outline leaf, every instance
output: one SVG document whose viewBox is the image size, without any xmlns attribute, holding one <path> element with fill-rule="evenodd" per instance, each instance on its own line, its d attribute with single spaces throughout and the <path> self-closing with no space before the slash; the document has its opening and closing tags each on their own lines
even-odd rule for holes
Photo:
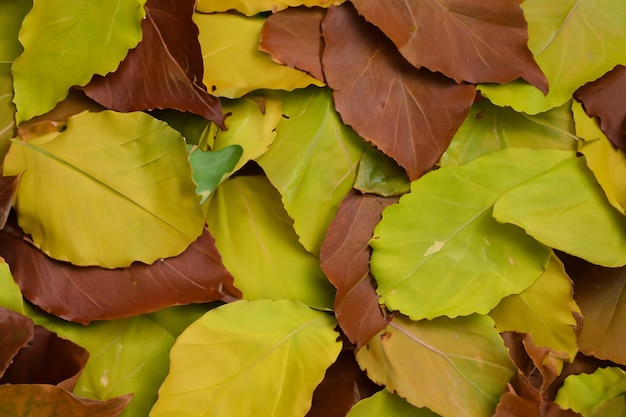
<svg viewBox="0 0 626 417">
<path fill-rule="evenodd" d="M 334 305 L 335 314 L 339 324 L 348 338 L 358 349 L 387 326 L 392 316 L 386 316 L 381 310 L 369 267 L 370 252 L 367 244 L 372 235 L 375 226 L 378 222 L 385 207 L 398 201 L 394 198 L 384 198 L 372 195 L 361 195 L 354 191 L 346 196 L 329 228 L 320 252 L 320 261 L 322 269 L 330 281 L 337 289 Z"/>
<path fill-rule="evenodd" d="M 439 416 L 426 408 L 419 408 L 415 407 L 399 396 L 391 393 L 386 390 L 382 390 L 370 397 L 362 400 L 352 408 L 346 417 L 436 417 Z"/>
<path fill-rule="evenodd" d="M 32 1 L 26 0 L 5 0 L 0 5 L 0 73 L 10 73 L 11 65 L 15 59 L 24 51 L 18 39 L 19 31 L 24 18 L 32 6 Z"/>
<path fill-rule="evenodd" d="M 591 411 L 589 415 L 591 417 L 619 417 L 625 415 L 626 411 L 626 397 L 624 395 L 617 397 L 615 397 L 602 403 Z"/>
<path fill-rule="evenodd" d="M 8 265 L 3 258 L 0 262 L 0 306 L 21 314 L 24 314 L 24 305 L 22 295 L 18 286 L 14 280 Z"/>
<path fill-rule="evenodd" d="M 544 274 L 529 287 L 519 294 L 513 294 L 503 299 L 489 314 L 494 320 L 499 332 L 510 331 L 530 334 L 536 346 L 549 348 L 556 357 L 571 362 L 574 358 L 578 351 L 576 328 L 577 323 L 573 313 L 581 313 L 573 299 L 572 284 L 564 269 L 562 264 L 557 257 L 553 256 Z"/>
<path fill-rule="evenodd" d="M 505 296 L 521 292 L 533 283 L 543 272 L 550 258 L 550 250 L 534 240 L 517 227 L 498 223 L 492 217 L 492 207 L 502 195 L 563 161 L 574 157 L 573 152 L 554 150 L 507 149 L 480 157 L 466 165 L 442 168 L 426 175 L 412 183 L 411 192 L 401 198 L 399 204 L 385 209 L 382 220 L 375 229 L 370 245 L 373 249 L 371 261 L 371 270 L 377 282 L 381 300 L 390 310 L 398 310 L 414 319 L 431 318 L 443 315 L 451 317 L 474 313 L 487 313 Z"/>
<path fill-rule="evenodd" d="M 394 160 L 374 148 L 367 148 L 360 160 L 356 177 L 354 188 L 364 193 L 372 193 L 387 197 L 401 195 L 410 191 L 410 184 L 405 170 L 398 166 Z"/>
<path fill-rule="evenodd" d="M 285 211 L 280 201 L 280 196 L 265 177 L 257 176 L 241 176 L 231 178 L 220 185 L 209 201 L 208 229 L 215 238 L 217 247 L 229 272 L 233 275 L 236 287 L 241 290 L 243 299 L 283 299 L 296 300 L 319 309 L 332 309 L 334 293 L 319 265 L 319 259 L 307 251 L 301 246 L 293 229 L 293 223 Z"/>
<path fill-rule="evenodd" d="M 72 8 L 64 7 L 64 2 L 54 1 L 35 1 L 33 7 L 23 21 L 19 35 L 19 39 L 25 51 L 16 59 L 12 67 L 18 123 L 49 111 L 66 96 L 70 87 L 77 85 L 81 86 L 87 84 L 95 73 L 102 75 L 115 70 L 131 48 L 135 47 L 142 37 L 140 22 L 145 17 L 144 0 L 128 0 L 102 1 L 81 0 L 74 3 Z"/>
<path fill-rule="evenodd" d="M 10 74 L 0 72 L 0 156 L 4 156 L 9 148 L 10 143 L 9 139 L 14 136 L 16 126 L 14 118 L 15 110 L 12 103 L 13 92 L 12 85 L 12 78 Z"/>
<path fill-rule="evenodd" d="M 352 2 L 360 14 L 382 30 L 395 44 L 404 57 L 417 68 L 424 66 L 435 72 L 440 72 L 460 83 L 466 81 L 473 83 L 489 82 L 506 83 L 521 77 L 546 93 L 548 84 L 527 46 L 528 38 L 526 22 L 518 0 L 493 0 L 467 3 L 450 0 L 437 1 L 415 0 L 396 3 L 391 7 L 375 0 L 353 0 Z"/>
<path fill-rule="evenodd" d="M 416 407 L 427 407 L 443 417 L 468 417 L 491 416 L 500 396 L 506 390 L 506 385 L 514 373 L 514 367 L 510 362 L 500 336 L 493 327 L 493 321 L 486 316 L 474 315 L 452 319 L 445 317 L 414 322 L 400 315 L 396 315 L 385 331 L 371 340 L 368 345 L 357 353 L 357 360 L 375 382 L 385 384 L 387 389 L 398 394 Z"/>
<path fill-rule="evenodd" d="M 5 372 L 11 365 L 18 352 L 32 340 L 34 336 L 34 325 L 30 319 L 22 315 L 0 306 L 0 383 Z"/>
<path fill-rule="evenodd" d="M 496 220 L 517 225 L 540 242 L 551 247 L 582 258 L 599 265 L 614 267 L 626 265 L 626 217 L 609 204 L 604 193 L 587 167 L 583 158 L 569 158 L 554 166 L 524 184 L 510 190 L 500 197 L 494 206 L 493 215 Z M 593 218 L 593 225 L 580 220 Z"/>
<path fill-rule="evenodd" d="M 351 190 L 354 183 L 358 161 L 365 150 L 366 145 L 354 131 L 342 123 L 341 119 L 334 109 L 330 90 L 312 87 L 308 89 L 292 92 L 284 95 L 283 112 L 288 118 L 281 120 L 277 127 L 277 135 L 270 149 L 257 160 L 272 183 L 281 194 L 285 208 L 294 222 L 294 226 L 302 244 L 309 252 L 318 253 L 328 227 L 333 218 L 342 199 Z M 293 161 L 289 165 L 284 161 Z"/>
<path fill-rule="evenodd" d="M 334 362 L 341 349 L 341 344 L 336 341 L 337 334 L 333 329 L 335 319 L 322 312 L 312 310 L 300 303 L 286 300 L 275 301 L 260 300 L 256 301 L 240 301 L 222 306 L 207 313 L 187 329 L 177 340 L 172 350 L 170 371 L 159 392 L 159 398 L 151 412 L 150 417 L 169 416 L 180 411 L 183 406 L 189 416 L 211 415 L 216 417 L 225 416 L 293 416 L 304 415 L 311 405 L 311 399 L 314 389 L 321 381 L 327 368 Z M 267 375 L 271 375 L 274 383 L 265 383 Z"/>
<path fill-rule="evenodd" d="M 501 106 L 510 106 L 517 111 L 534 114 L 565 104 L 579 87 L 602 76 L 618 64 L 626 64 L 626 59 L 621 46 L 626 40 L 626 29 L 622 23 L 626 20 L 626 10 L 620 0 L 568 0 L 556 3 L 539 0 L 526 0 L 521 4 L 528 24 L 528 47 L 532 51 L 536 61 L 548 80 L 550 89 L 547 95 L 531 85 L 520 81 L 516 81 L 503 86 L 495 85 L 480 85 L 479 90 L 495 104 Z"/>
<path fill-rule="evenodd" d="M 268 11 L 277 12 L 288 7 L 306 6 L 307 7 L 329 7 L 341 4 L 345 0 L 258 0 L 251 2 L 244 0 L 198 0 L 197 10 L 202 13 L 211 13 L 228 11 L 233 9 L 248 16 L 253 16 L 262 12 Z"/>
<path fill-rule="evenodd" d="M 324 78 L 321 60 L 321 52 L 324 47 L 321 29 L 322 21 L 325 15 L 325 10 L 318 8 L 301 8 L 289 8 L 279 13 L 275 13 L 268 17 L 264 24 L 260 39 L 259 50 L 269 53 L 276 62 L 294 68 L 305 71 L 322 82 Z"/>
<path fill-rule="evenodd" d="M 169 108 L 198 114 L 224 128 L 224 120 L 219 99 L 208 93 L 201 81 L 204 73 L 201 49 L 198 39 L 198 29 L 192 20 L 196 0 L 148 0 L 145 5 L 146 17 L 141 26 L 143 37 L 137 47 L 130 51 L 117 70 L 103 78 L 95 77 L 84 89 L 87 95 L 99 103 L 113 110 L 124 112 L 149 110 L 156 108 Z"/>
<path fill-rule="evenodd" d="M 600 368 L 591 374 L 570 375 L 566 378 L 564 383 L 557 393 L 556 402 L 564 408 L 569 408 L 580 413 L 586 417 L 591 415 L 595 408 L 612 399 L 626 395 L 626 374 L 623 370 L 613 367 Z"/>
<path fill-rule="evenodd" d="M 569 103 L 537 115 L 529 115 L 493 105 L 486 98 L 475 102 L 467 117 L 454 136 L 449 146 L 442 156 L 440 162 L 440 166 L 461 165 L 487 153 L 513 147 L 519 147 L 535 149 L 553 149 L 576 150 L 579 141 L 575 134 L 571 109 Z"/>
<path fill-rule="evenodd" d="M 468 84 L 459 85 L 451 80 L 423 69 L 419 71 L 405 61 L 388 39 L 379 31 L 360 17 L 350 5 L 329 9 L 323 23 L 324 42 L 323 65 L 327 83 L 334 91 L 335 106 L 345 123 L 353 127 L 356 132 L 383 152 L 397 161 L 407 172 L 410 179 L 414 180 L 433 167 L 447 146 L 469 110 L 475 95 L 475 88 Z"/>
<path fill-rule="evenodd" d="M 320 81 L 301 71 L 278 64 L 271 59 L 270 55 L 258 50 L 258 44 L 264 22 L 263 18 L 250 18 L 235 14 L 224 13 L 210 14 L 203 14 L 195 13 L 193 19 L 200 31 L 199 37 L 204 63 L 203 83 L 208 86 L 211 93 L 219 97 L 238 98 L 256 89 L 268 89 L 291 90 L 305 87 L 311 84 L 318 85 L 324 85 Z"/>
<path fill-rule="evenodd" d="M 0 407 L 3 411 L 3 417 L 26 417 L 30 416 L 37 417 L 41 416 L 52 417 L 62 416 L 67 417 L 117 417 L 130 400 L 131 396 L 127 395 L 102 402 L 80 398 L 58 387 L 51 385 L 12 385 L 0 385 Z"/>
<path fill-rule="evenodd" d="M 99 113 L 82 113 L 68 119 L 67 129 L 60 133 L 41 136 L 25 142 L 14 141 L 4 164 L 4 175 L 21 175 L 16 204 L 20 226 L 33 237 L 35 244 L 55 259 L 66 260 L 80 266 L 97 265 L 109 268 L 126 267 L 136 260 L 149 264 L 158 259 L 178 255 L 202 233 L 203 218 L 194 189 L 184 141 L 180 135 L 165 124 L 142 113 L 121 114 L 106 111 Z"/>
<path fill-rule="evenodd" d="M 183 254 L 172 258 L 162 259 L 151 265 L 136 264 L 125 269 L 107 269 L 96 267 L 79 267 L 50 259 L 19 237 L 5 232 L 0 234 L 0 255 L 7 259 L 25 297 L 34 304 L 46 311 L 70 321 L 86 324 L 94 320 L 105 320 L 142 314 L 173 305 L 220 300 L 231 300 L 241 294 L 233 286 L 233 278 L 223 266 L 212 237 L 206 230 Z"/>
<path fill-rule="evenodd" d="M 201 197 L 200 204 L 205 203 L 210 195 L 228 174 L 234 169 L 241 157 L 244 149 L 238 145 L 231 145 L 217 151 L 203 151 L 198 148 L 193 149 L 190 154 L 189 160 L 192 167 L 193 179 L 197 186 L 196 193 Z"/>
</svg>

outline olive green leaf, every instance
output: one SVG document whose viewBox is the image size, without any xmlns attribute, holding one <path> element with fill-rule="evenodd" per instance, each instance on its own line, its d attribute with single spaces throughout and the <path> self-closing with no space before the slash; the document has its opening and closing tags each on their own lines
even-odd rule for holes
<svg viewBox="0 0 626 417">
<path fill-rule="evenodd" d="M 197 10 L 203 13 L 208 13 L 223 12 L 231 10 L 236 10 L 248 16 L 253 16 L 259 13 L 269 11 L 276 12 L 291 7 L 305 6 L 308 7 L 328 7 L 338 5 L 346 0 L 257 0 L 253 1 L 241 0 L 199 0 L 197 6 Z"/>
<path fill-rule="evenodd" d="M 398 395 L 390 393 L 388 390 L 383 389 L 372 396 L 359 401 L 349 412 L 346 417 L 439 417 L 427 408 L 418 408 L 412 405 Z"/>
<path fill-rule="evenodd" d="M 134 260 L 149 264 L 158 259 L 178 255 L 202 233 L 204 222 L 196 194 L 183 137 L 165 124 L 141 112 L 123 114 L 106 111 L 101 113 L 81 113 L 68 119 L 66 130 L 39 136 L 25 142 L 14 140 L 4 162 L 4 174 L 9 175 L 21 175 L 15 207 L 21 227 L 32 236 L 34 243 L 52 257 L 79 265 L 98 265 L 110 268 L 129 266 Z"/>
<path fill-rule="evenodd" d="M 32 0 L 5 0 L 0 3 L 0 73 L 9 73 L 13 62 L 23 51 L 22 47 L 18 39 L 18 34 L 24 18 L 32 6 Z"/>
<path fill-rule="evenodd" d="M 200 204 L 204 204 L 215 189 L 235 167 L 240 159 L 244 149 L 237 145 L 231 145 L 217 151 L 203 151 L 196 147 L 190 152 L 189 159 L 192 169 L 193 175 L 193 179 L 197 186 L 196 193 L 201 197 Z"/>
<path fill-rule="evenodd" d="M 363 154 L 359 163 L 355 181 L 354 188 L 364 193 L 372 193 L 387 197 L 401 195 L 410 191 L 410 183 L 406 171 L 402 168 L 393 160 L 380 151 L 373 147 L 368 147 Z"/>
<path fill-rule="evenodd" d="M 313 391 L 322 380 L 326 370 L 336 359 L 341 349 L 341 343 L 337 341 L 336 322 L 331 315 L 313 310 L 298 302 L 285 300 L 273 301 L 267 300 L 247 301 L 241 300 L 211 310 L 186 329 L 177 340 L 171 351 L 170 371 L 159 391 L 159 398 L 150 413 L 151 417 L 179 415 L 183 409 L 185 416 L 242 417 L 265 416 L 285 417 L 304 416 L 310 407 Z"/>
<path fill-rule="evenodd" d="M 595 409 L 603 406 L 606 402 L 619 397 L 623 399 L 626 395 L 626 373 L 621 369 L 613 367 L 600 368 L 591 374 L 585 374 L 571 375 L 566 378 L 562 386 L 557 393 L 556 398 L 556 402 L 564 409 L 571 409 L 587 417 L 594 415 L 603 415 L 594 413 Z M 623 407 L 623 400 L 612 404 L 616 407 Z"/>
<path fill-rule="evenodd" d="M 10 74 L 0 72 L 0 157 L 5 155 L 10 145 L 10 138 L 14 136 L 15 126 L 15 121 L 14 116 L 15 112 L 12 100 L 13 95 L 12 82 L 12 78 Z"/>
</svg>

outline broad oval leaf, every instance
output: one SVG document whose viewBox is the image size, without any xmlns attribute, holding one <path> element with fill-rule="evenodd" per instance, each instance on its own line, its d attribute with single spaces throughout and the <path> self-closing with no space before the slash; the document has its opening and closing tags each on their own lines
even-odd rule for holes
<svg viewBox="0 0 626 417">
<path fill-rule="evenodd" d="M 239 176 L 230 179 L 221 184 L 214 193 L 209 201 L 207 222 L 209 230 L 214 237 L 225 266 L 233 276 L 236 287 L 241 290 L 243 299 L 283 299 L 296 300 L 316 308 L 332 310 L 334 290 L 326 278 L 319 264 L 319 259 L 302 247 L 293 228 L 293 222 L 286 213 L 280 199 L 280 195 L 264 176 Z"/>
<path fill-rule="evenodd" d="M 20 226 L 32 237 L 35 244 L 55 259 L 70 261 L 77 265 L 97 265 L 110 268 L 129 266 L 134 260 L 149 264 L 158 259 L 178 255 L 202 233 L 204 220 L 194 189 L 184 141 L 180 135 L 165 124 L 143 113 L 120 114 L 107 111 L 100 113 L 82 113 L 68 119 L 66 131 L 37 137 L 25 142 L 14 141 L 5 161 L 4 175 L 21 175 L 16 204 Z"/>
<path fill-rule="evenodd" d="M 483 156 L 465 165 L 446 167 L 430 173 L 412 183 L 411 192 L 401 198 L 399 204 L 385 209 L 382 220 L 376 228 L 370 245 L 373 249 L 371 267 L 383 303 L 392 310 L 398 310 L 414 319 L 431 318 L 443 315 L 452 317 L 476 312 L 487 313 L 505 296 L 518 293 L 530 286 L 543 272 L 550 258 L 550 250 L 527 235 L 519 228 L 498 223 L 492 216 L 492 209 L 497 200 L 507 191 L 526 182 L 564 160 L 574 158 L 573 152 L 554 150 L 507 149 Z"/>
<path fill-rule="evenodd" d="M 129 50 L 137 45 L 141 38 L 141 20 L 145 17 L 144 0 L 76 0 L 69 9 L 62 1 L 34 1 L 33 7 L 25 18 L 19 33 L 19 39 L 25 51 L 16 59 L 12 67 L 18 123 L 49 111 L 66 96 L 71 86 L 88 84 L 94 74 L 103 75 L 116 69 Z"/>
<path fill-rule="evenodd" d="M 491 416 L 500 397 L 515 372 L 515 367 L 510 361 L 501 338 L 493 326 L 493 321 L 487 316 L 474 315 L 452 319 L 441 317 L 430 321 L 426 320 L 415 322 L 397 314 L 384 332 L 375 337 L 357 353 L 357 360 L 375 382 L 386 385 L 387 389 L 398 394 L 416 407 L 427 407 L 444 417 L 482 417 Z"/>
<path fill-rule="evenodd" d="M 304 416 L 311 405 L 311 400 L 315 387 L 322 381 L 325 371 L 336 359 L 341 349 L 341 343 L 335 340 L 338 335 L 333 329 L 336 323 L 328 314 L 313 310 L 300 303 L 286 300 L 275 301 L 259 300 L 255 301 L 240 301 L 219 307 L 208 312 L 185 330 L 177 340 L 171 351 L 170 371 L 159 391 L 159 398 L 151 412 L 150 417 L 170 416 L 174 414 L 189 416 L 234 416 Z"/>
<path fill-rule="evenodd" d="M 202 13 L 208 13 L 223 12 L 231 10 L 236 10 L 248 16 L 253 16 L 266 11 L 276 12 L 291 7 L 303 6 L 310 7 L 331 7 L 342 3 L 346 0 L 256 0 L 252 2 L 247 0 L 199 0 L 197 6 L 197 10 Z"/>
<path fill-rule="evenodd" d="M 622 369 L 614 367 L 609 367 L 605 368 L 600 368 L 591 374 L 587 374 L 571 375 L 566 378 L 562 386 L 557 393 L 556 402 L 565 409 L 569 408 L 585 416 L 600 415 L 603 414 L 592 414 L 596 408 L 600 407 L 605 403 L 617 397 L 622 397 L 626 396 L 626 374 Z"/>
<path fill-rule="evenodd" d="M 368 398 L 363 399 L 352 408 L 346 417 L 437 417 L 439 416 L 427 408 L 418 408 L 412 405 L 399 396 L 391 393 L 387 390 L 382 390 Z"/>
<path fill-rule="evenodd" d="M 343 124 L 339 115 L 335 112 L 330 89 L 313 87 L 284 94 L 283 113 L 288 117 L 281 120 L 276 129 L 277 135 L 268 151 L 257 160 L 274 186 L 280 191 L 286 211 L 294 220 L 294 227 L 304 248 L 314 253 L 318 253 L 329 225 L 345 195 L 350 191 L 354 183 L 358 162 L 367 146 L 353 130 Z"/>
<path fill-rule="evenodd" d="M 539 113 L 561 105 L 567 102 L 578 88 L 589 82 L 599 78 L 618 64 L 626 64 L 626 58 L 622 46 L 626 40 L 626 11 L 621 0 L 568 0 L 556 2 L 549 2 L 541 0 L 524 0 L 522 6 L 528 25 L 529 38 L 528 45 L 549 83 L 549 91 L 547 95 L 532 85 L 519 81 L 512 82 L 502 86 L 484 84 L 479 87 L 480 91 L 494 103 L 500 106 L 510 106 L 516 110 L 531 114 Z"/>
<path fill-rule="evenodd" d="M 273 61 L 270 55 L 258 50 L 259 39 L 264 22 L 263 18 L 258 17 L 252 18 L 229 13 L 201 14 L 195 13 L 193 19 L 200 31 L 199 37 L 204 63 L 204 72 L 203 81 L 211 93 L 219 97 L 238 98 L 256 89 L 270 89 L 291 90 L 305 87 L 312 84 L 317 85 L 323 85 L 323 83 L 302 71 L 281 65 Z"/>
</svg>

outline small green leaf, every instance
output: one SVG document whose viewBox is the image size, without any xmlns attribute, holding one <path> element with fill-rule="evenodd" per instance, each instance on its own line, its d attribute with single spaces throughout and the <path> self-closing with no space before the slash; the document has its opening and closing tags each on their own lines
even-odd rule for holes
<svg viewBox="0 0 626 417">
<path fill-rule="evenodd" d="M 283 300 L 277 301 L 259 300 L 255 301 L 239 301 L 211 310 L 186 329 L 172 348 L 170 372 L 159 391 L 159 398 L 151 412 L 150 417 L 180 415 L 182 409 L 185 416 L 240 417 L 272 416 L 281 417 L 304 416 L 310 407 L 313 391 L 322 380 L 326 370 L 336 359 L 341 349 L 341 343 L 337 341 L 336 322 L 331 315 L 313 310 L 298 302 Z"/>
<path fill-rule="evenodd" d="M 398 165 L 395 161 L 373 147 L 368 147 L 361 157 L 358 168 L 355 181 L 354 188 L 364 193 L 372 193 L 387 197 L 401 195 L 410 191 L 410 183 L 406 171 Z"/>
<path fill-rule="evenodd" d="M 197 186 L 196 193 L 201 197 L 200 204 L 206 202 L 213 191 L 235 167 L 242 156 L 243 148 L 238 145 L 231 145 L 217 151 L 203 151 L 198 148 L 193 149 L 190 154 L 189 158 L 193 174 L 193 179 Z"/>
<path fill-rule="evenodd" d="M 399 396 L 391 393 L 387 390 L 383 389 L 372 396 L 359 401 L 349 412 L 346 417 L 439 417 L 427 408 L 418 408 L 412 405 Z"/>
<path fill-rule="evenodd" d="M 591 416 L 595 409 L 602 406 L 606 402 L 618 397 L 622 397 L 626 395 L 626 374 L 623 370 L 613 367 L 600 368 L 591 374 L 583 374 L 571 375 L 566 378 L 562 386 L 557 393 L 556 397 L 556 401 L 563 409 L 571 409 L 587 417 Z"/>
</svg>

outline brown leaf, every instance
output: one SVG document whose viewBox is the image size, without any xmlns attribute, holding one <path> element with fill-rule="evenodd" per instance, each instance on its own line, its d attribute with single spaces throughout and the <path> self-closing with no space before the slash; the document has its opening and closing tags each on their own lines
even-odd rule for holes
<svg viewBox="0 0 626 417">
<path fill-rule="evenodd" d="M 131 399 L 131 394 L 104 401 L 98 401 L 80 398 L 75 396 L 59 387 L 52 385 L 37 385 L 33 384 L 25 385 L 0 385 L 0 409 L 3 417 L 114 417 L 119 415 Z"/>
<path fill-rule="evenodd" d="M 96 76 L 84 89 L 85 93 L 94 100 L 111 109 L 122 112 L 169 108 L 200 115 L 216 123 L 220 128 L 225 129 L 220 100 L 206 91 L 206 87 L 202 84 L 203 72 L 203 62 L 198 37 L 199 31 L 192 19 L 196 0 L 148 0 L 146 4 L 146 18 L 142 23 L 143 40 L 127 56 L 116 71 L 104 77 Z"/>
<path fill-rule="evenodd" d="M 369 269 L 370 253 L 368 243 L 372 236 L 374 227 L 380 220 L 383 209 L 387 206 L 396 202 L 398 198 L 386 198 L 370 194 L 361 194 L 353 190 L 342 202 L 335 217 L 330 226 L 320 252 L 320 260 L 322 268 L 331 282 L 337 289 L 334 306 L 338 323 L 351 342 L 359 348 L 380 331 L 386 327 L 391 318 L 382 313 Z"/>
<path fill-rule="evenodd" d="M 383 31 L 394 43 L 407 60 L 418 68 L 425 67 L 444 74 L 458 82 L 485 83 L 489 82 L 506 83 L 521 77 L 546 93 L 548 88 L 548 82 L 527 46 L 528 38 L 527 26 L 519 0 L 484 0 L 478 1 L 456 0 L 413 0 L 393 3 L 392 8 L 388 3 L 377 0 L 352 0 L 359 13 Z"/>
<path fill-rule="evenodd" d="M 335 106 L 345 123 L 353 127 L 357 133 L 392 158 L 405 168 L 411 180 L 415 180 L 433 167 L 449 144 L 452 137 L 467 115 L 475 97 L 475 87 L 468 84 L 457 85 L 454 81 L 424 69 L 418 70 L 407 62 L 397 51 L 391 42 L 376 28 L 359 16 L 351 5 L 347 4 L 329 9 L 322 25 L 325 44 L 323 59 L 324 73 L 328 84 L 334 91 Z"/>
<path fill-rule="evenodd" d="M 220 300 L 228 301 L 240 297 L 240 293 L 234 286 L 232 277 L 221 262 L 221 258 L 215 246 L 213 238 L 205 228 L 204 233 L 182 255 L 158 261 L 151 265 L 135 264 L 128 268 L 118 269 L 107 269 L 96 267 L 79 267 L 51 259 L 30 244 L 23 238 L 5 231 L 0 234 L 0 256 L 5 258 L 25 298 L 48 312 L 70 321 L 86 324 L 94 320 L 112 319 L 151 312 L 168 306 Z"/>
<path fill-rule="evenodd" d="M 626 151 L 626 98 L 624 94 L 626 90 L 626 66 L 617 66 L 612 70 L 599 79 L 589 83 L 578 89 L 574 94 L 575 98 L 583 103 L 586 113 L 590 116 L 599 117 L 601 128 L 614 145 L 618 148 Z"/>
<path fill-rule="evenodd" d="M 16 192 L 19 180 L 19 177 L 15 176 L 2 176 L 2 170 L 0 167 L 0 229 L 4 228 L 11 210 L 15 193 Z"/>
<path fill-rule="evenodd" d="M 260 39 L 260 50 L 269 53 L 275 62 L 305 71 L 319 80 L 324 81 L 321 60 L 321 53 L 323 49 L 323 40 L 321 30 L 321 24 L 325 14 L 325 10 L 320 8 L 310 8 L 301 7 L 297 8 L 289 8 L 269 16 L 264 23 Z"/>
<path fill-rule="evenodd" d="M 4 375 L 5 371 L 9 368 L 18 352 L 31 341 L 34 336 L 34 325 L 31 319 L 0 306 L 0 379 Z"/>
</svg>

